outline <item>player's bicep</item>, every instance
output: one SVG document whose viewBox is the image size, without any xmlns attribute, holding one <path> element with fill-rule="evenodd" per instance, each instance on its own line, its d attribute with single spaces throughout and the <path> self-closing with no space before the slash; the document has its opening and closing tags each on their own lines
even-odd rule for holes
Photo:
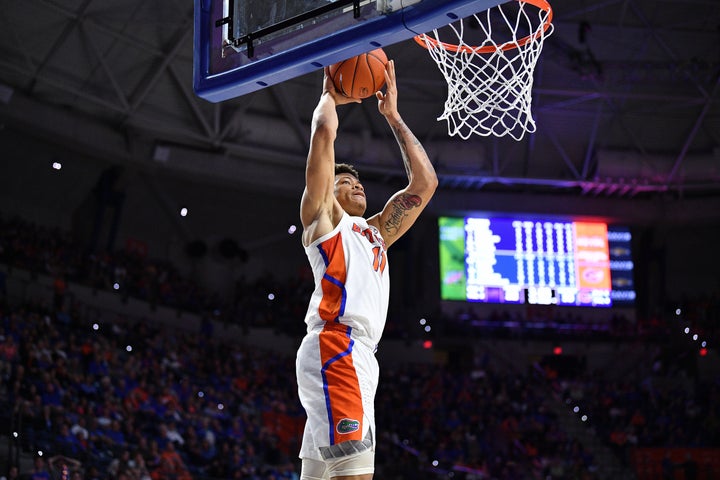
<svg viewBox="0 0 720 480">
<path fill-rule="evenodd" d="M 384 207 L 382 211 L 369 219 L 368 222 L 376 226 L 379 230 L 388 247 L 403 235 L 415 222 L 425 207 L 428 200 L 419 195 L 406 190 L 402 190 L 391 197 Z"/>
</svg>

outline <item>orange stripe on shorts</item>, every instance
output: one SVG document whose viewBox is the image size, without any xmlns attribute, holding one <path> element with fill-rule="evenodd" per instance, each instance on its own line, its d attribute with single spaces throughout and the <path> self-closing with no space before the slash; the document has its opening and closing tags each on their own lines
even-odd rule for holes
<svg viewBox="0 0 720 480">
<path fill-rule="evenodd" d="M 363 406 L 359 383 L 353 362 L 352 354 L 354 341 L 351 337 L 352 327 L 335 323 L 326 323 L 324 328 L 319 337 L 323 384 L 329 424 L 329 435 L 330 445 L 350 440 L 362 440 L 362 434 Z"/>
</svg>

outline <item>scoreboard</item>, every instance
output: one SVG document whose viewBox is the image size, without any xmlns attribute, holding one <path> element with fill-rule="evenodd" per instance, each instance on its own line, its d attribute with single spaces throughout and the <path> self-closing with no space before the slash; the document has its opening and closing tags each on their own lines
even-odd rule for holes
<svg viewBox="0 0 720 480">
<path fill-rule="evenodd" d="M 474 302 L 548 304 L 605 307 L 615 305 L 633 305 L 635 296 L 632 271 L 631 233 L 629 229 L 600 222 L 574 221 L 560 221 L 552 219 L 501 217 L 439 217 L 439 242 L 441 298 L 445 300 L 462 300 Z"/>
</svg>

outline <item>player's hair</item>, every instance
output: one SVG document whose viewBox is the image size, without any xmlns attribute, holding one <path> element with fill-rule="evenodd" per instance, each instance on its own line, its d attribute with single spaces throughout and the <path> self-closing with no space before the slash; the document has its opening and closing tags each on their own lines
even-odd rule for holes
<svg viewBox="0 0 720 480">
<path fill-rule="evenodd" d="M 342 173 L 346 173 L 352 175 L 359 180 L 359 174 L 357 170 L 352 165 L 345 163 L 340 163 L 335 165 L 335 176 Z"/>
</svg>

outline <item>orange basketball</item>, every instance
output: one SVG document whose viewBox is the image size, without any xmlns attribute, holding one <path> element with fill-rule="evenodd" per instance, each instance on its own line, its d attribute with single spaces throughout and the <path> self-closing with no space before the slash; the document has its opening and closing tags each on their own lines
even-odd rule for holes
<svg viewBox="0 0 720 480">
<path fill-rule="evenodd" d="M 384 72 L 388 59 L 383 49 L 379 48 L 329 66 L 329 72 L 337 91 L 348 97 L 362 99 L 369 97 L 382 88 L 385 83 Z"/>
</svg>

